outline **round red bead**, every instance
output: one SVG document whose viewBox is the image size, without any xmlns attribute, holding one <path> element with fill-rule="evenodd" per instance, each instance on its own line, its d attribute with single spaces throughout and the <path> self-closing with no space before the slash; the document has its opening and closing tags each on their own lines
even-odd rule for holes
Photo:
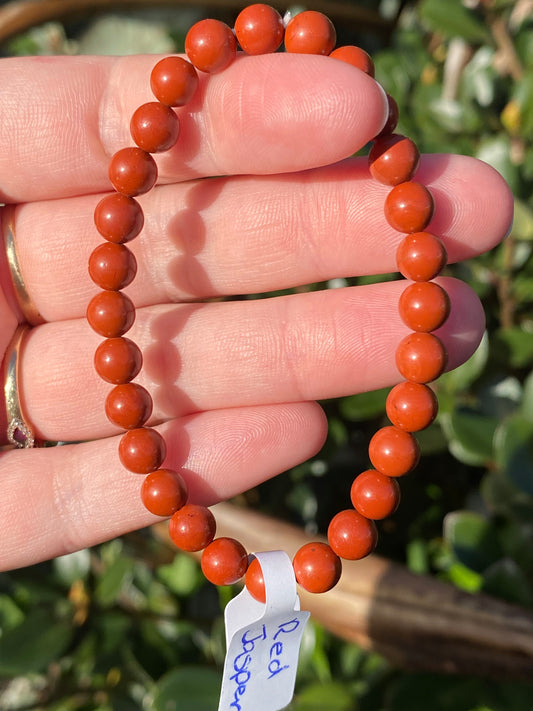
<svg viewBox="0 0 533 711">
<path fill-rule="evenodd" d="M 311 10 L 297 13 L 289 22 L 285 30 L 285 47 L 287 52 L 323 55 L 329 55 L 335 46 L 336 38 L 335 28 L 329 19 L 324 14 Z"/>
<path fill-rule="evenodd" d="M 351 45 L 347 45 L 336 48 L 332 51 L 329 56 L 349 64 L 359 69 L 370 76 L 374 78 L 375 71 L 374 64 L 369 54 L 359 47 Z"/>
<path fill-rule="evenodd" d="M 258 558 L 253 558 L 248 567 L 247 572 L 246 570 L 245 584 L 248 591 L 253 598 L 259 602 L 264 603 L 266 602 L 266 593 L 263 573 Z"/>
<path fill-rule="evenodd" d="M 101 378 L 106 381 L 115 384 L 126 383 L 134 379 L 138 374 L 142 366 L 142 355 L 140 349 L 134 342 L 127 338 L 120 337 L 118 338 L 109 338 L 100 343 L 95 353 L 94 362 L 96 371 Z"/>
<path fill-rule="evenodd" d="M 206 507 L 193 504 L 186 504 L 171 517 L 169 524 L 169 533 L 170 537 L 176 546 L 182 550 L 190 552 L 200 551 L 210 544 L 214 538 L 216 531 L 216 524 L 215 519 L 211 511 Z"/>
<path fill-rule="evenodd" d="M 152 91 L 155 97 L 163 104 L 174 107 L 183 106 L 193 98 L 198 85 L 198 75 L 193 65 L 182 57 L 170 56 L 164 58 L 157 63 L 152 71 L 150 81 Z"/>
<path fill-rule="evenodd" d="M 447 253 L 443 242 L 437 237 L 427 232 L 416 232 L 406 236 L 399 245 L 396 256 L 398 269 L 405 278 L 418 282 L 430 281 L 440 273 L 447 263 Z"/>
<path fill-rule="evenodd" d="M 374 520 L 381 520 L 393 514 L 400 502 L 400 488 L 396 479 L 387 476 L 375 470 L 367 470 L 358 475 L 353 482 L 350 493 L 352 503 L 355 509 L 364 517 Z"/>
<path fill-rule="evenodd" d="M 131 328 L 135 318 L 135 309 L 132 301 L 126 295 L 121 292 L 113 291 L 102 291 L 91 299 L 87 309 L 87 319 L 89 324 L 94 331 L 107 338 L 112 338 L 121 336 Z"/>
<path fill-rule="evenodd" d="M 213 540 L 203 551 L 201 559 L 201 568 L 206 578 L 212 583 L 216 585 L 231 585 L 235 583 L 245 575 L 248 565 L 248 555 L 241 543 L 234 539 L 225 537 L 221 537 Z"/>
<path fill-rule="evenodd" d="M 388 114 L 387 119 L 383 127 L 380 132 L 375 138 L 377 139 L 392 133 L 396 128 L 399 118 L 399 109 L 397 104 L 394 98 L 387 93 L 388 110 Z"/>
<path fill-rule="evenodd" d="M 412 333 L 401 340 L 396 350 L 396 364 L 399 371 L 406 380 L 419 383 L 428 383 L 438 378 L 444 371 L 447 361 L 447 353 L 440 339 L 431 333 Z"/>
<path fill-rule="evenodd" d="M 450 301 L 448 295 L 444 289 L 434 282 L 415 282 L 405 288 L 400 297 L 398 306 L 401 319 L 410 329 L 419 332 L 430 332 L 439 328 L 446 320 L 450 312 Z"/>
<path fill-rule="evenodd" d="M 412 140 L 399 134 L 391 134 L 375 140 L 369 154 L 369 169 L 373 178 L 382 183 L 391 186 L 395 186 L 401 183 L 411 180 L 419 165 L 420 155 L 416 146 Z"/>
<path fill-rule="evenodd" d="M 388 395 L 386 402 L 386 409 L 387 415 L 393 425 L 405 431 L 412 432 L 423 430 L 433 422 L 438 412 L 438 402 L 435 393 L 427 385 L 420 383 L 405 381 L 392 388 Z"/>
<path fill-rule="evenodd" d="M 121 193 L 113 193 L 100 200 L 95 209 L 94 216 L 95 225 L 100 234 L 108 241 L 116 243 L 125 243 L 135 238 L 142 230 L 144 223 L 144 215 L 141 207 L 136 200 Z"/>
<path fill-rule="evenodd" d="M 341 558 L 349 560 L 357 560 L 367 556 L 373 551 L 377 543 L 377 529 L 373 521 L 361 515 L 358 511 L 351 509 L 339 512 L 332 519 L 328 528 L 328 542 L 333 551 Z"/>
<path fill-rule="evenodd" d="M 138 147 L 127 147 L 116 152 L 111 159 L 109 166 L 109 178 L 114 188 L 119 192 L 129 197 L 133 197 L 150 191 L 157 181 L 157 165 L 150 154 Z"/>
<path fill-rule="evenodd" d="M 293 558 L 293 566 L 297 582 L 307 591 L 313 593 L 321 593 L 326 592 L 335 586 L 340 578 L 342 570 L 342 565 L 341 561 L 328 544 L 320 542 L 310 542 L 299 549 Z"/>
<path fill-rule="evenodd" d="M 135 429 L 129 430 L 121 437 L 119 445 L 119 457 L 124 467 L 133 473 L 148 474 L 160 467 L 166 455 L 166 447 L 163 437 L 155 430 L 150 428 L 143 427 Z"/>
<path fill-rule="evenodd" d="M 273 7 L 258 2 L 247 7 L 239 13 L 235 22 L 234 30 L 239 44 L 244 52 L 250 55 L 257 55 L 275 52 L 279 47 L 284 37 L 284 28 L 282 16 Z"/>
<path fill-rule="evenodd" d="M 138 383 L 131 383 L 116 385 L 109 393 L 105 402 L 105 410 L 108 420 L 112 423 L 124 429 L 133 429 L 141 427 L 146 423 L 152 413 L 152 409 L 153 405 L 150 393 Z"/>
<path fill-rule="evenodd" d="M 201 71 L 209 73 L 216 73 L 222 71 L 232 62 L 236 55 L 236 40 L 230 27 L 220 21 L 212 19 L 206 19 L 198 22 L 190 29 L 185 38 L 185 52 L 194 66 Z"/>
<path fill-rule="evenodd" d="M 140 106 L 134 113 L 130 122 L 130 132 L 135 143 L 142 149 L 150 153 L 154 153 L 167 151 L 176 143 L 179 133 L 179 119 L 172 109 L 159 102 L 149 102 Z"/>
<path fill-rule="evenodd" d="M 146 509 L 155 515 L 165 517 L 171 516 L 183 506 L 186 504 L 188 495 L 187 486 L 182 476 L 176 471 L 165 468 L 161 468 L 148 474 L 144 480 L 141 489 L 141 499 Z"/>
<path fill-rule="evenodd" d="M 391 226 L 398 231 L 408 233 L 422 231 L 427 227 L 433 217 L 434 209 L 434 202 L 431 194 L 425 186 L 413 181 L 408 181 L 395 186 L 389 193 L 385 201 L 384 210 L 386 219 Z"/>
<path fill-rule="evenodd" d="M 118 244 L 111 242 L 105 242 L 94 249 L 89 258 L 89 274 L 92 280 L 103 289 L 108 290 L 118 290 L 122 289 L 131 283 L 136 275 L 137 267 L 136 259 L 130 250 L 122 244 Z"/>
<path fill-rule="evenodd" d="M 369 444 L 369 457 L 374 468 L 387 476 L 395 477 L 402 476 L 410 472 L 418 463 L 420 452 L 418 443 L 414 436 L 410 433 L 392 426 L 386 426 L 376 431 Z"/>
</svg>

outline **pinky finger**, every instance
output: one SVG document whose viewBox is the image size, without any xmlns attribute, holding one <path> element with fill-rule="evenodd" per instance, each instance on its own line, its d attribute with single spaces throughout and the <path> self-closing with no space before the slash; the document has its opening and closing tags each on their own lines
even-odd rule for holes
<svg viewBox="0 0 533 711">
<path fill-rule="evenodd" d="M 118 436 L 107 439 L 53 448 L 10 451 L 1 456 L 0 469 L 3 491 L 0 513 L 4 531 L 0 555 L 0 571 L 29 565 L 103 542 L 126 532 L 150 525 L 159 519 L 146 510 L 140 500 L 140 489 L 143 477 L 126 471 L 118 460 Z M 324 442 L 327 425 L 322 409 L 315 403 L 297 403 L 204 412 L 168 422 L 159 428 L 167 443 L 167 455 L 164 465 L 179 470 L 187 481 L 191 501 L 209 505 L 237 494 L 306 460 L 318 451 Z"/>
</svg>

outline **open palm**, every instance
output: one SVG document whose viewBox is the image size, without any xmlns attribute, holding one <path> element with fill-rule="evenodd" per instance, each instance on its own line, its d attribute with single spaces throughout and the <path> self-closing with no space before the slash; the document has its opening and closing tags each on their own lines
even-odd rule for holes
<svg viewBox="0 0 533 711">
<path fill-rule="evenodd" d="M 181 134 L 176 147 L 158 158 L 160 185 L 140 200 L 147 218 L 142 236 L 131 244 L 140 267 L 129 293 L 138 310 L 131 336 L 143 349 L 144 365 L 139 381 L 154 395 L 153 423 L 164 432 L 168 450 L 166 464 L 183 472 L 194 500 L 208 505 L 247 489 L 313 455 L 323 443 L 327 423 L 315 400 L 391 385 L 400 379 L 394 363 L 394 347 L 407 331 L 398 316 L 396 306 L 402 285 L 395 282 L 248 299 L 234 297 L 264 294 L 342 277 L 395 271 L 394 254 L 401 237 L 382 217 L 387 188 L 370 179 L 364 158 L 349 158 L 380 130 L 386 113 L 384 93 L 371 78 L 346 64 L 322 57 L 278 54 L 240 59 L 222 74 L 204 79 L 196 99 L 180 112 Z M 151 99 L 148 79 L 155 57 L 2 59 L 1 63 L 0 198 L 14 223 L 18 256 L 29 294 L 45 321 L 31 330 L 24 349 L 19 387 L 28 416 L 41 439 L 78 442 L 64 447 L 7 451 L 0 455 L 2 543 L 0 547 L 0 569 L 23 566 L 105 540 L 155 521 L 138 498 L 142 479 L 122 469 L 117 454 L 118 431 L 106 420 L 103 405 L 108 388 L 93 371 L 92 356 L 99 339 L 86 324 L 85 309 L 95 289 L 87 273 L 88 256 L 100 240 L 91 220 L 98 199 L 110 189 L 106 166 L 113 151 L 130 144 L 128 120 L 137 106 Z M 444 238 L 451 262 L 471 257 L 497 244 L 509 229 L 513 199 L 501 177 L 485 164 L 460 156 L 424 156 L 417 176 L 434 194 L 437 209 L 430 230 Z M 452 303 L 451 316 L 439 333 L 450 353 L 449 368 L 456 367 L 473 353 L 484 330 L 483 314 L 477 298 L 464 283 L 443 278 Z M 0 347 L 3 353 L 21 317 L 16 308 L 6 264 L 0 264 Z M 0 417 L 0 432 L 6 432 L 5 412 Z"/>
</svg>

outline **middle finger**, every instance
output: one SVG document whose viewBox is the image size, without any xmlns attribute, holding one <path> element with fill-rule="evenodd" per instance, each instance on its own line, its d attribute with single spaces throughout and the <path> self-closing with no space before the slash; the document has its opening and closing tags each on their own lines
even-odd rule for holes
<svg viewBox="0 0 533 711">
<path fill-rule="evenodd" d="M 249 176 L 213 179 L 159 187 L 141 199 L 145 213 L 145 227 L 139 238 L 128 245 L 137 257 L 138 273 L 133 285 L 126 290 L 137 307 L 213 297 L 274 291 L 334 278 L 395 271 L 394 255 L 401 236 L 386 224 L 382 206 L 388 189 L 369 177 L 365 159 L 351 159 L 335 165 L 280 177 Z M 87 261 L 92 249 L 102 241 L 94 228 L 92 216 L 98 197 L 88 196 L 18 206 L 13 219 L 21 268 L 32 300 L 46 321 L 81 318 L 96 288 L 87 274 Z M 445 240 L 450 262 L 471 257 L 494 246 L 507 231 L 513 204 L 500 176 L 484 164 L 467 157 L 433 155 L 424 157 L 416 178 L 431 188 L 436 200 L 436 214 L 429 228 Z"/>
</svg>

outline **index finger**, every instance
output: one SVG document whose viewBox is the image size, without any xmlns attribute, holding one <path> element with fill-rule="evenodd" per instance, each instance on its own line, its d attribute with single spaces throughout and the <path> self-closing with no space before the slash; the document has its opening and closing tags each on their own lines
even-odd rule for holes
<svg viewBox="0 0 533 711">
<path fill-rule="evenodd" d="M 384 92 L 372 78 L 344 62 L 317 55 L 273 54 L 239 58 L 226 71 L 212 76 L 201 74 L 199 89 L 190 104 L 178 110 L 182 131 L 175 147 L 157 158 L 160 182 L 182 181 L 195 177 L 238 174 L 269 174 L 290 172 L 332 163 L 350 156 L 376 135 L 385 121 L 388 106 Z M 104 191 L 110 188 L 107 172 L 110 154 L 133 143 L 128 131 L 131 115 L 140 104 L 153 100 L 149 84 L 150 73 L 158 58 L 153 56 L 101 57 L 11 57 L 0 61 L 0 84 L 2 88 L 0 150 L 0 201 L 13 202 L 40 200 Z"/>
</svg>

